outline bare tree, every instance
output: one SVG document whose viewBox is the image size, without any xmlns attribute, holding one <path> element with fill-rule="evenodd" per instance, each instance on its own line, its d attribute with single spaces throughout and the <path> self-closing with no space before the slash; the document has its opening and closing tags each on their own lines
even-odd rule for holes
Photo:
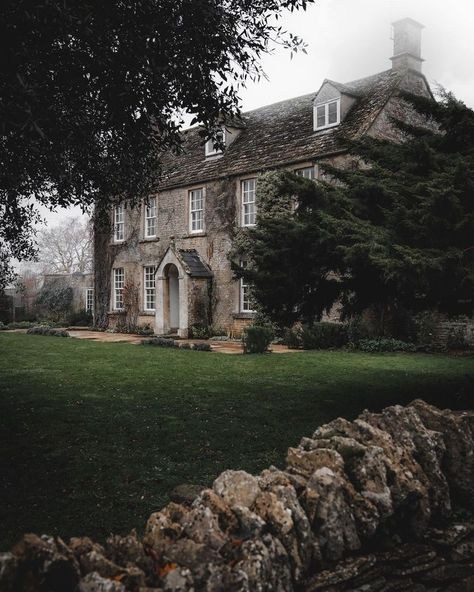
<svg viewBox="0 0 474 592">
<path fill-rule="evenodd" d="M 53 227 L 47 227 L 38 231 L 37 236 L 38 256 L 42 271 L 48 273 L 69 273 L 80 272 L 85 273 L 91 271 L 92 265 L 92 240 L 89 220 L 84 221 L 78 217 L 70 217 Z"/>
</svg>

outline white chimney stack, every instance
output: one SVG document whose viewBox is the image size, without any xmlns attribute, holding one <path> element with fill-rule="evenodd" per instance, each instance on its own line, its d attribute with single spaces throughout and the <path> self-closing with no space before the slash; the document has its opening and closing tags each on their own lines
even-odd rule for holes
<svg viewBox="0 0 474 592">
<path fill-rule="evenodd" d="M 391 60 L 393 70 L 406 70 L 411 69 L 421 73 L 423 60 L 421 57 L 421 31 L 425 26 L 410 18 L 405 18 L 392 23 L 393 30 L 394 54 Z"/>
</svg>

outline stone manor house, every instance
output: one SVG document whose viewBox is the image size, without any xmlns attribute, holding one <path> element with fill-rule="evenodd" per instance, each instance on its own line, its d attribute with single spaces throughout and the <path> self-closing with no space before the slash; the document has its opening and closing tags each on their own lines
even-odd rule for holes
<svg viewBox="0 0 474 592">
<path fill-rule="evenodd" d="M 222 125 L 223 150 L 217 150 L 211 140 L 204 144 L 196 127 L 184 131 L 184 154 L 166 157 L 165 175 L 159 192 L 138 208 L 127 208 L 125 204 L 116 206 L 112 212 L 113 234 L 110 240 L 112 259 L 110 284 L 109 323 L 113 327 L 123 312 L 123 288 L 128 281 L 138 288 L 139 298 L 138 324 L 151 324 L 157 334 L 176 333 L 185 338 L 193 324 L 212 325 L 238 333 L 254 316 L 248 286 L 233 276 L 228 258 L 235 228 L 255 226 L 258 207 L 256 192 L 259 172 L 284 168 L 317 182 L 321 175 L 319 163 L 328 162 L 342 167 L 349 159 L 344 152 L 344 138 L 355 139 L 365 135 L 397 140 L 397 131 L 391 123 L 391 117 L 408 118 L 413 112 L 399 96 L 400 90 L 431 96 L 430 88 L 421 70 L 422 62 L 420 45 L 422 25 L 408 18 L 393 23 L 394 54 L 391 69 L 344 84 L 326 79 L 317 92 L 283 101 L 245 113 L 238 122 Z"/>
</svg>

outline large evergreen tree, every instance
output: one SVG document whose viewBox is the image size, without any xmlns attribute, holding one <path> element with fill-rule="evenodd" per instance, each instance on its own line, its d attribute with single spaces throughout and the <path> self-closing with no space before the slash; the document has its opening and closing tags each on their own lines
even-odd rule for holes
<svg viewBox="0 0 474 592">
<path fill-rule="evenodd" d="M 376 308 L 383 314 L 399 309 L 412 310 L 435 309 L 452 314 L 473 314 L 474 297 L 474 112 L 449 94 L 443 93 L 439 102 L 413 97 L 408 98 L 429 124 L 417 127 L 395 122 L 406 135 L 405 142 L 397 143 L 367 138 L 356 144 L 348 145 L 352 165 L 344 169 L 326 168 L 337 183 L 310 184 L 287 172 L 270 173 L 260 178 L 257 191 L 259 210 L 256 228 L 242 234 L 237 240 L 238 256 L 234 254 L 236 272 L 254 283 L 254 295 L 264 312 L 281 324 L 287 324 L 297 318 L 309 321 L 318 319 L 323 309 L 340 299 L 343 314 L 350 315 L 371 307 Z M 297 206 L 291 214 L 288 202 L 288 194 L 296 195 Z M 247 259 L 245 269 L 238 265 L 238 259 Z"/>
</svg>

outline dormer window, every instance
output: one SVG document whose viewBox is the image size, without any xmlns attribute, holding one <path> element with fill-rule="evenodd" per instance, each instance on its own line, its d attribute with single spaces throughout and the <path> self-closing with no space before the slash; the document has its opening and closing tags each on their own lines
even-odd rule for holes
<svg viewBox="0 0 474 592">
<path fill-rule="evenodd" d="M 222 154 L 222 150 L 217 144 L 218 142 L 225 145 L 225 133 L 223 128 L 222 128 L 216 132 L 216 140 L 212 139 L 212 138 L 207 141 L 205 145 L 205 156 L 207 157 Z"/>
<path fill-rule="evenodd" d="M 332 127 L 338 125 L 340 122 L 340 99 L 335 100 L 320 104 L 314 106 L 314 130 L 316 131 Z"/>
</svg>

